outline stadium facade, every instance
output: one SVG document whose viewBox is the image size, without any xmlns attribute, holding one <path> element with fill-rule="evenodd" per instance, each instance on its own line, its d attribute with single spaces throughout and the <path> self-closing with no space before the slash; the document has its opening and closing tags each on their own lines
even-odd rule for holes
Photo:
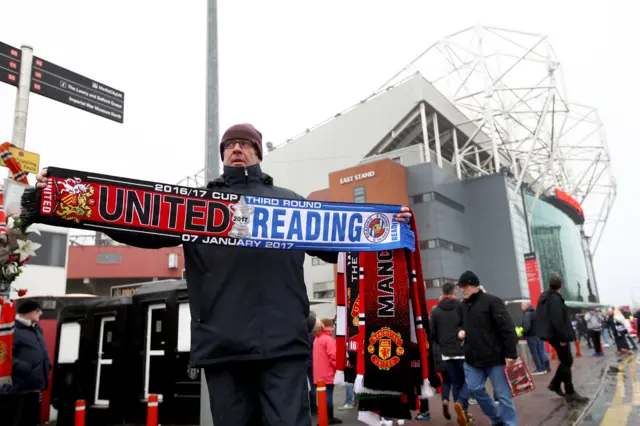
<svg viewBox="0 0 640 426">
<path fill-rule="evenodd" d="M 487 290 L 507 300 L 536 299 L 550 275 L 559 275 L 565 282 L 565 298 L 575 304 L 598 302 L 597 282 L 593 266 L 593 259 L 617 192 L 603 130 L 596 109 L 569 102 L 562 83 L 562 68 L 546 36 L 486 27 L 474 27 L 435 42 L 366 99 L 277 146 L 267 143 L 263 169 L 280 185 L 316 200 L 404 204 L 410 206 L 416 215 L 428 298 L 434 303 L 444 282 L 454 281 L 467 268 L 475 271 Z M 309 296 L 319 316 L 333 316 L 335 268 L 316 259 L 307 258 L 304 271 Z M 155 254 L 159 266 L 155 272 L 138 273 L 140 261 L 122 270 L 115 262 L 99 268 L 102 281 L 111 273 L 122 279 L 148 280 L 174 277 L 181 273 L 181 252 Z M 73 291 L 90 292 L 79 284 L 92 281 L 92 259 L 74 260 L 83 247 L 70 247 L 69 276 L 77 280 Z M 120 252 L 122 261 L 138 250 L 105 243 L 92 255 Z M 201 172 L 181 183 L 191 186 L 203 186 Z"/>
</svg>

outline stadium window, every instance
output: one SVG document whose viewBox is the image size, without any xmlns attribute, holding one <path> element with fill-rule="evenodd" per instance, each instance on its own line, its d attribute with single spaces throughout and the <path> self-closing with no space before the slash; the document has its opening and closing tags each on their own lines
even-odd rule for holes
<svg viewBox="0 0 640 426">
<path fill-rule="evenodd" d="M 366 201 L 365 190 L 365 186 L 358 186 L 360 187 L 355 187 L 353 190 L 354 202 L 357 203 L 365 203 Z"/>
<path fill-rule="evenodd" d="M 320 259 L 316 257 L 313 257 L 312 260 L 312 266 L 314 266 L 323 265 L 327 263 Z"/>
<path fill-rule="evenodd" d="M 333 290 L 329 290 L 325 291 L 318 291 L 314 292 L 314 299 L 331 299 L 335 297 L 335 291 Z"/>
<path fill-rule="evenodd" d="M 426 281 L 425 279 L 425 284 L 426 288 L 435 288 L 439 287 L 439 280 L 437 279 L 427 279 Z"/>
</svg>

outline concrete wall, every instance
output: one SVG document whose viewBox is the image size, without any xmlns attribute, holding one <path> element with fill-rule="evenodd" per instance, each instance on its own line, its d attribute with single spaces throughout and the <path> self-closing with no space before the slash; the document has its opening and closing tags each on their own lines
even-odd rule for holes
<svg viewBox="0 0 640 426">
<path fill-rule="evenodd" d="M 68 228 L 56 227 L 39 224 L 34 224 L 32 228 L 40 231 L 41 236 L 35 235 L 29 237 L 34 241 L 43 245 L 35 251 L 35 257 L 25 264 L 23 271 L 16 279 L 12 285 L 16 289 L 24 289 L 28 291 L 25 297 L 36 296 L 60 296 L 66 293 L 67 270 L 68 258 L 67 254 Z M 59 238 L 51 238 L 56 234 Z"/>
<path fill-rule="evenodd" d="M 478 276 L 482 285 L 490 292 L 498 295 L 505 300 L 522 298 L 518 271 L 505 177 L 499 173 L 489 176 L 485 176 L 465 182 L 466 208 L 468 213 L 466 217 L 470 232 L 471 242 L 471 254 L 473 258 L 473 270 Z"/>
<path fill-rule="evenodd" d="M 430 197 L 418 203 L 421 194 L 436 193 L 464 207 L 465 197 L 464 183 L 456 177 L 454 168 L 444 164 L 442 169 L 434 163 L 422 163 L 407 168 L 407 179 L 410 204 L 416 216 L 419 237 L 421 241 L 440 239 L 464 246 L 470 247 L 471 241 L 466 213 L 445 203 L 440 200 Z M 469 252 L 461 253 L 442 247 L 426 248 L 421 249 L 424 279 L 442 278 L 456 280 L 462 272 L 473 267 L 472 259 Z M 427 298 L 436 299 L 441 293 L 441 288 L 427 288 Z"/>
<path fill-rule="evenodd" d="M 368 152 L 410 112 L 421 99 L 420 87 L 424 84 L 422 78 L 416 76 L 347 112 L 328 121 L 306 134 L 268 153 L 263 161 L 263 170 L 274 177 L 275 184 L 289 188 L 304 196 L 314 191 L 329 187 L 329 173 L 352 167 L 360 162 Z"/>
</svg>

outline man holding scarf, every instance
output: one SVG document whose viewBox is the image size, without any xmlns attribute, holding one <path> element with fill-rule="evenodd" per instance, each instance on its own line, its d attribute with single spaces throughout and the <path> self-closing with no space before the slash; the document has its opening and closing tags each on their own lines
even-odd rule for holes
<svg viewBox="0 0 640 426">
<path fill-rule="evenodd" d="M 204 367 L 209 390 L 213 423 L 217 426 L 253 426 L 258 425 L 311 426 L 307 379 L 307 358 L 310 351 L 308 333 L 317 320 L 309 315 L 309 304 L 303 273 L 304 251 L 230 247 L 184 243 L 183 247 L 192 322 L 191 360 L 193 367 Z M 206 188 L 222 192 L 277 198 L 304 199 L 292 191 L 274 185 L 273 178 L 262 172 L 260 164 L 263 158 L 262 134 L 250 124 L 238 124 L 229 128 L 222 137 L 220 151 L 224 166 L 223 174 L 209 183 Z M 180 245 L 176 241 L 154 236 L 111 231 L 107 233 L 114 240 L 136 247 L 154 249 Z M 337 263 L 337 252 L 306 252 L 329 263 Z M 405 206 L 395 219 L 408 222 L 412 214 Z M 37 188 L 45 188 L 47 180 L 45 168 L 38 176 Z"/>
</svg>

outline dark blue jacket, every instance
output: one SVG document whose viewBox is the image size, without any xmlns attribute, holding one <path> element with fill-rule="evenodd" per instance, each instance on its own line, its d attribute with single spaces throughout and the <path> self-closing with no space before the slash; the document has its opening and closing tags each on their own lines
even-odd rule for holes
<svg viewBox="0 0 640 426">
<path fill-rule="evenodd" d="M 227 362 L 254 361 L 294 356 L 308 357 L 310 351 L 308 334 L 310 307 L 304 277 L 305 252 L 300 250 L 282 250 L 261 248 L 231 247 L 185 243 L 183 247 L 191 317 L 191 366 L 198 367 Z M 245 168 L 225 166 L 223 175 L 209 183 L 207 188 L 217 192 L 290 199 L 304 199 L 296 193 L 273 185 L 273 179 L 261 171 L 260 164 Z M 180 239 L 109 230 L 108 235 L 116 241 L 136 247 L 157 249 L 183 244 Z M 308 255 L 318 257 L 329 263 L 337 263 L 338 252 L 309 251 Z"/>
<path fill-rule="evenodd" d="M 18 318 L 16 318 L 15 325 L 15 333 L 13 345 L 12 381 L 12 385 L 9 391 L 14 392 L 36 391 L 46 389 L 48 384 L 48 376 L 51 366 L 44 337 L 41 329 L 39 325 L 35 324 L 31 326 L 25 324 Z"/>
<path fill-rule="evenodd" d="M 309 343 L 312 349 L 310 351 L 309 356 L 307 360 L 307 364 L 309 368 L 312 368 L 313 366 L 313 345 L 315 337 L 314 337 L 312 333 L 309 333 Z"/>
<path fill-rule="evenodd" d="M 522 325 L 523 329 L 522 333 L 523 337 L 532 337 L 537 336 L 537 316 L 536 312 L 532 306 L 529 306 L 525 312 L 524 310 Z"/>
</svg>

